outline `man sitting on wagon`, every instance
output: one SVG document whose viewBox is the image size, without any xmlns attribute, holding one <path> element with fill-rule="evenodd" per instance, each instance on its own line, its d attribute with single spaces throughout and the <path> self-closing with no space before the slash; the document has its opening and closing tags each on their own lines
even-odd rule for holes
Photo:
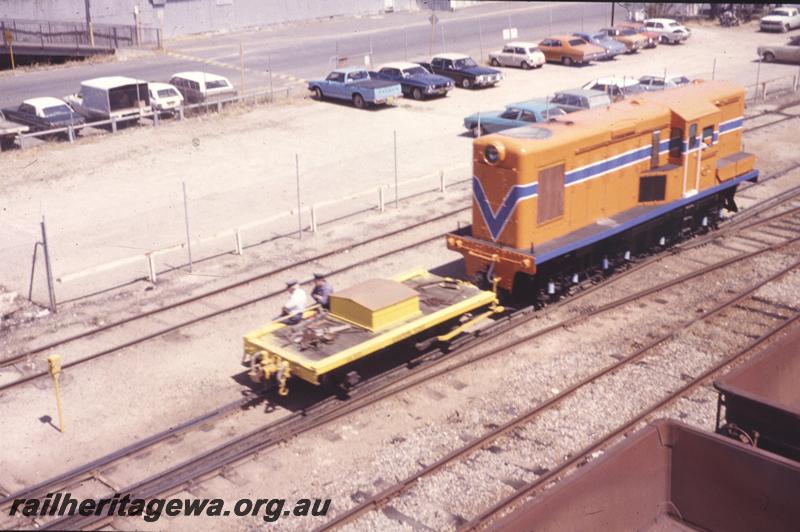
<svg viewBox="0 0 800 532">
<path fill-rule="evenodd" d="M 281 316 L 286 316 L 282 322 L 292 325 L 299 323 L 302 319 L 303 313 L 306 307 L 307 300 L 307 296 L 296 280 L 291 280 L 286 283 L 289 294 L 289 298 L 283 306 Z"/>
<path fill-rule="evenodd" d="M 314 286 L 311 295 L 315 302 L 325 309 L 329 309 L 329 299 L 334 290 L 331 284 L 326 279 L 324 274 L 314 273 Z"/>
</svg>

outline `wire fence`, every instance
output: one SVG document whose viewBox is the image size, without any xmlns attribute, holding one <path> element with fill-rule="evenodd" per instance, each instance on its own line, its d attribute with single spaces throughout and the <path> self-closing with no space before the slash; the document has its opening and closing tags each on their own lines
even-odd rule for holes
<svg viewBox="0 0 800 532">
<path fill-rule="evenodd" d="M 161 32 L 159 28 L 149 26 L 97 24 L 93 23 L 90 30 L 86 23 L 74 22 L 42 21 L 15 19 L 0 20 L 0 35 L 3 41 L 7 43 L 9 35 L 13 44 L 21 43 L 38 45 L 42 48 L 58 45 L 62 47 L 67 46 L 83 47 L 118 48 L 140 46 L 161 46 Z"/>
</svg>

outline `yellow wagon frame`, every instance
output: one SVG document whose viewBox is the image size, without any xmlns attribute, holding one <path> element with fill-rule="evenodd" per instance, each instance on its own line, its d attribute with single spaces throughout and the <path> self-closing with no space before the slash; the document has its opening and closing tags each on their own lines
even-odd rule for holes
<svg viewBox="0 0 800 532">
<path fill-rule="evenodd" d="M 244 336 L 244 362 L 249 360 L 251 367 L 250 376 L 256 381 L 270 378 L 274 373 L 277 378 L 281 395 L 287 394 L 286 381 L 291 376 L 296 376 L 308 382 L 318 385 L 323 375 L 443 323 L 459 317 L 481 307 L 488 306 L 486 311 L 461 324 L 450 332 L 437 338 L 442 341 L 448 341 L 477 323 L 504 310 L 498 303 L 496 293 L 489 291 L 479 291 L 474 296 L 426 315 L 419 315 L 407 322 L 395 327 L 390 327 L 370 339 L 320 360 L 311 360 L 270 341 L 275 337 L 270 334 L 289 325 L 279 321 L 274 321 Z M 420 268 L 391 278 L 393 281 L 402 282 L 419 277 L 428 277 L 432 275 L 426 270 Z M 304 312 L 304 319 L 311 318 L 319 312 L 318 307 L 312 307 Z M 454 282 L 464 285 L 471 285 L 463 281 L 442 277 L 442 281 Z"/>
</svg>

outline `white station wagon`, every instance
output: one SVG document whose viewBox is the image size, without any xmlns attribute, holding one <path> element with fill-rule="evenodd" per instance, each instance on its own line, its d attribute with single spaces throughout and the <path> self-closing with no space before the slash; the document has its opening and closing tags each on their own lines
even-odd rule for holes
<svg viewBox="0 0 800 532">
<path fill-rule="evenodd" d="M 170 80 L 169 83 L 177 88 L 184 98 L 187 103 L 191 103 L 210 102 L 228 98 L 235 96 L 237 93 L 230 81 L 225 77 L 205 72 L 196 72 L 183 72 L 174 74 Z"/>
<path fill-rule="evenodd" d="M 494 66 L 515 66 L 527 70 L 531 68 L 540 68 L 545 62 L 545 56 L 539 49 L 536 43 L 528 42 L 510 42 L 505 44 L 502 50 L 489 53 L 490 63 Z"/>
</svg>

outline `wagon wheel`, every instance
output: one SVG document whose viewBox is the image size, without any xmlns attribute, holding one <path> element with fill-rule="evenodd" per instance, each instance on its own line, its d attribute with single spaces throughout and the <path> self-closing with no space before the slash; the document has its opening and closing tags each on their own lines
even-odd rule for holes
<svg viewBox="0 0 800 532">
<path fill-rule="evenodd" d="M 423 94 L 420 88 L 414 88 L 412 92 L 412 95 L 415 100 L 420 100 L 423 98 Z"/>
<path fill-rule="evenodd" d="M 570 66 L 572 65 L 574 61 L 570 57 L 566 56 L 563 56 L 562 59 L 562 64 L 566 66 Z"/>
<path fill-rule="evenodd" d="M 728 436 L 740 442 L 751 446 L 755 446 L 755 443 L 753 439 L 749 434 L 749 433 L 734 424 L 729 424 L 725 426 L 725 430 Z"/>
</svg>

